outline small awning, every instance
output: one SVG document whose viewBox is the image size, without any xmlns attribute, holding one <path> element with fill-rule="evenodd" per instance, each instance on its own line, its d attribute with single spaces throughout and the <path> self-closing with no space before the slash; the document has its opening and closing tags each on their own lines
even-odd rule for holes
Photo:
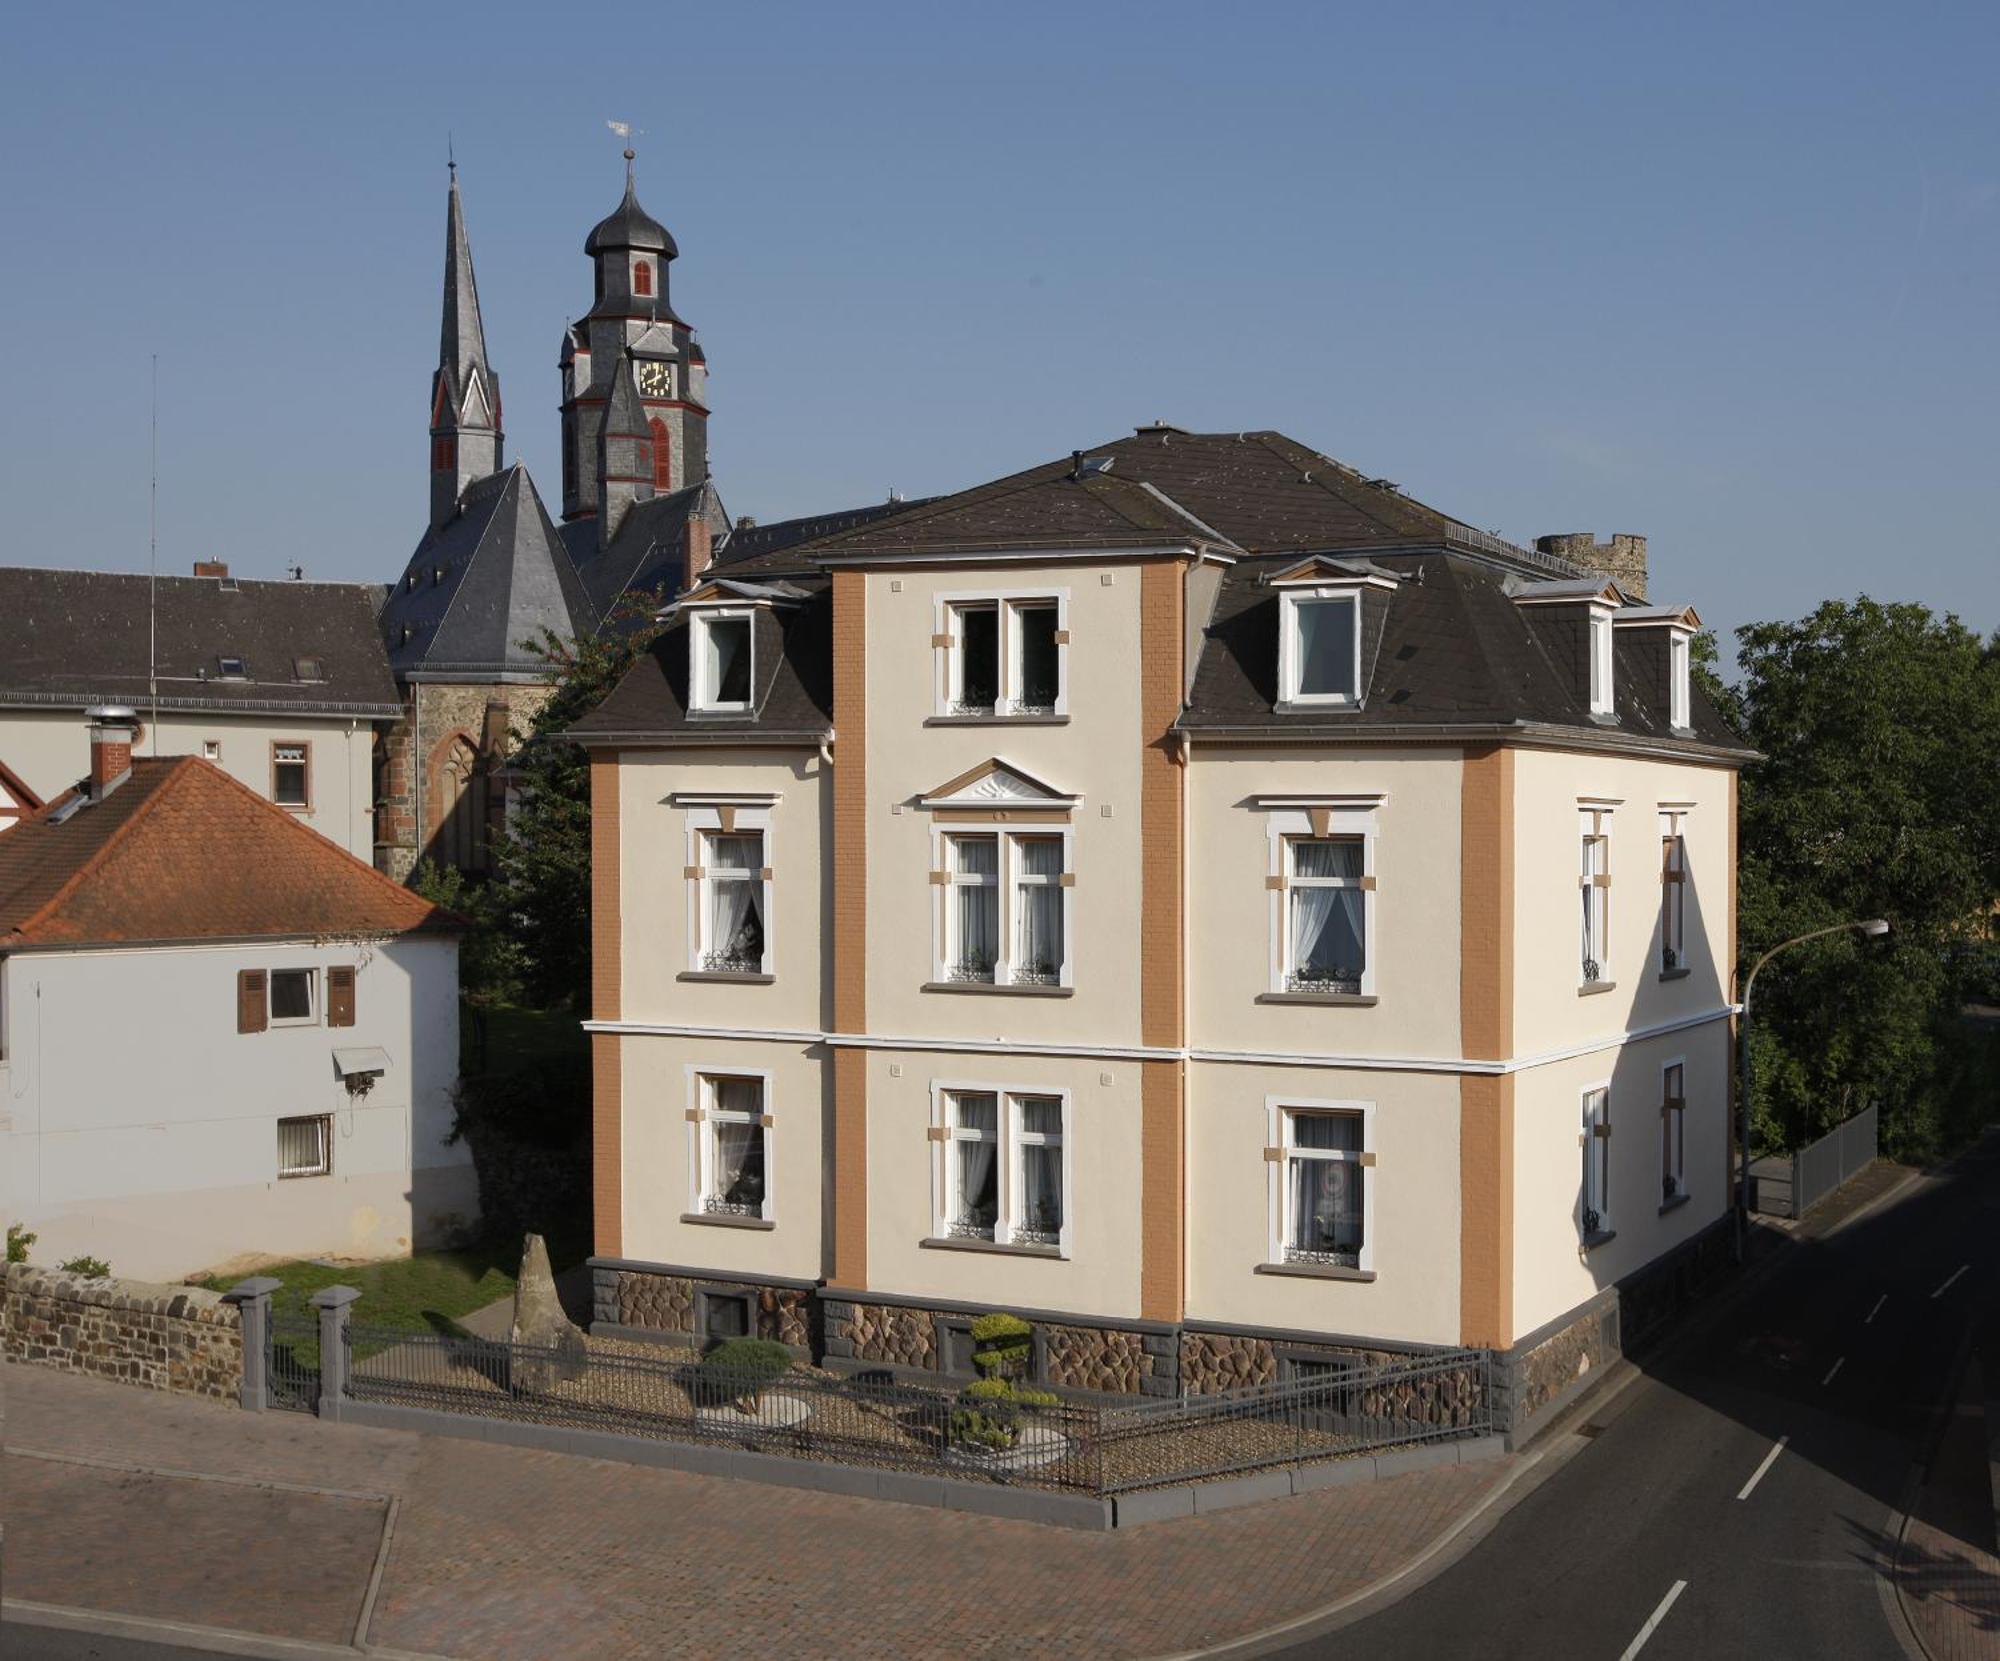
<svg viewBox="0 0 2000 1661">
<path fill-rule="evenodd" d="M 343 1079 L 359 1075 L 385 1073 L 388 1069 L 390 1060 L 385 1049 L 378 1047 L 335 1048 L 333 1054 L 337 1072 Z"/>
</svg>

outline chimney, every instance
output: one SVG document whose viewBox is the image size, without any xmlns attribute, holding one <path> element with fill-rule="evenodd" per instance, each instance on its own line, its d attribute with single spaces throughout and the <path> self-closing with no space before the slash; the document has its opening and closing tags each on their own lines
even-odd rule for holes
<svg viewBox="0 0 2000 1661">
<path fill-rule="evenodd" d="M 132 746 L 139 723 L 135 711 L 125 706 L 97 706 L 86 711 L 91 747 L 90 772 L 88 782 L 90 800 L 100 801 L 129 778 L 132 764 Z"/>
<path fill-rule="evenodd" d="M 712 532 L 704 513 L 698 505 L 689 515 L 686 532 L 686 565 L 685 582 L 689 587 L 698 581 L 711 562 Z"/>
<path fill-rule="evenodd" d="M 1625 533 L 1613 535 L 1608 543 L 1597 543 L 1593 533 L 1561 533 L 1536 537 L 1535 545 L 1538 551 L 1564 559 L 1587 571 L 1610 577 L 1630 599 L 1643 603 L 1647 598 L 1647 537 Z"/>
<path fill-rule="evenodd" d="M 226 562 L 210 560 L 199 560 L 193 563 L 193 576 L 221 579 L 229 576 L 229 568 Z"/>
</svg>

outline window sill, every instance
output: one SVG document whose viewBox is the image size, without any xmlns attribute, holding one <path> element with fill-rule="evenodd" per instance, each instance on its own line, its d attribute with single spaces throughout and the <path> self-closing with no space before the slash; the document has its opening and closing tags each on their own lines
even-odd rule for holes
<svg viewBox="0 0 2000 1661">
<path fill-rule="evenodd" d="M 1659 1208 L 1659 1214 L 1663 1216 L 1670 1212 L 1688 1204 L 1692 1197 L 1690 1193 L 1682 1191 L 1662 1203 Z"/>
<path fill-rule="evenodd" d="M 1026 983 L 1006 984 L 972 981 L 924 982 L 920 990 L 930 993 L 975 994 L 995 994 L 1012 996 L 1068 998 L 1074 995 L 1074 987 L 1052 986 Z"/>
<path fill-rule="evenodd" d="M 1059 726 L 1069 724 L 1070 717 L 1065 713 L 1048 714 L 940 715 L 925 718 L 923 725 L 927 727 L 1006 726 Z"/>
<path fill-rule="evenodd" d="M 1588 1252 L 1611 1242 L 1617 1237 L 1617 1230 L 1601 1230 L 1584 1235 L 1581 1242 L 1581 1251 Z"/>
<path fill-rule="evenodd" d="M 775 983 L 775 975 L 767 973 L 715 971 L 686 971 L 678 974 L 676 978 L 681 982 L 712 983 L 730 983 L 750 985 L 766 985 Z"/>
<path fill-rule="evenodd" d="M 1323 699 L 1281 699 L 1272 705 L 1273 713 L 1318 715 L 1341 713 L 1359 713 L 1362 707 L 1360 700 L 1351 698 L 1327 698 Z"/>
<path fill-rule="evenodd" d="M 1272 1263 L 1268 1262 L 1255 1265 L 1252 1272 L 1257 1274 L 1346 1281 L 1368 1283 L 1376 1280 L 1376 1270 L 1349 1268 L 1336 1265 L 1282 1262 Z"/>
<path fill-rule="evenodd" d="M 764 1218 L 756 1218 L 717 1213 L 698 1212 L 682 1214 L 679 1220 L 686 1224 L 769 1231 L 775 1229 L 775 1220 Z"/>
<path fill-rule="evenodd" d="M 1268 992 L 1257 996 L 1255 1001 L 1260 1004 L 1293 1004 L 1361 1007 L 1374 1007 L 1380 1000 L 1373 994 L 1361 994 L 1295 992 Z"/>
<path fill-rule="evenodd" d="M 1616 990 L 1617 984 L 1614 980 L 1601 980 L 1582 984 L 1578 988 L 1578 997 L 1606 994 Z"/>
<path fill-rule="evenodd" d="M 1662 982 L 1674 981 L 1688 978 L 1692 972 L 1691 967 L 1685 965 L 1674 968 L 1661 970 L 1658 975 L 1658 980 Z"/>
<path fill-rule="evenodd" d="M 1061 1247 L 1053 1246 L 1001 1243 L 987 1240 L 950 1237 L 925 1237 L 918 1242 L 921 1249 L 960 1251 L 1066 1260 Z"/>
</svg>

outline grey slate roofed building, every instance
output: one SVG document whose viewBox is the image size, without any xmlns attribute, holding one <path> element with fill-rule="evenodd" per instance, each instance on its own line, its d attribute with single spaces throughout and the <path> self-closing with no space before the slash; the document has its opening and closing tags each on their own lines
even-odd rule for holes
<svg viewBox="0 0 2000 1661">
<path fill-rule="evenodd" d="M 366 719 L 394 718 L 401 706 L 375 624 L 377 585 L 253 580 L 210 576 L 162 576 L 157 581 L 158 705 L 164 709 L 337 714 Z M 145 709 L 149 704 L 149 576 L 135 574 L 0 567 L 0 615 L 8 620 L 8 650 L 0 656 L 0 706 L 75 708 L 108 702 Z M 241 674 L 223 672 L 240 662 Z"/>
<path fill-rule="evenodd" d="M 1558 608 L 1517 605 L 1514 594 L 1562 583 L 1597 590 L 1578 564 L 1483 533 L 1278 433 L 1194 434 L 1159 427 L 952 495 L 867 514 L 811 537 L 730 538 L 712 574 L 769 582 L 786 577 L 818 590 L 830 567 L 1036 549 L 1200 548 L 1223 562 L 1178 728 L 1193 737 L 1369 739 L 1561 729 L 1576 740 L 1742 758 L 1747 749 L 1695 687 L 1687 729 L 1670 728 L 1664 674 L 1653 672 L 1658 643 L 1616 631 L 1616 717 L 1593 716 L 1577 679 L 1573 623 Z M 1391 582 L 1381 604 L 1366 608 L 1362 642 L 1363 699 L 1352 709 L 1284 709 L 1277 694 L 1280 597 L 1268 580 L 1315 553 Z M 817 742 L 831 724 L 830 607 L 822 596 L 794 616 L 784 631 L 785 662 L 768 668 L 752 715 L 731 718 L 727 729 L 772 741 Z M 687 638 L 676 622 L 599 710 L 571 730 L 581 742 L 644 739 L 690 742 L 725 729 L 719 718 L 686 713 Z M 760 636 L 756 662 L 770 663 Z"/>
<path fill-rule="evenodd" d="M 424 534 L 403 575 L 381 606 L 381 635 L 396 678 L 496 682 L 544 678 L 545 666 L 521 645 L 547 629 L 569 639 L 594 630 L 598 617 L 568 552 L 525 467 L 518 463 L 467 488 L 452 519 Z"/>
</svg>

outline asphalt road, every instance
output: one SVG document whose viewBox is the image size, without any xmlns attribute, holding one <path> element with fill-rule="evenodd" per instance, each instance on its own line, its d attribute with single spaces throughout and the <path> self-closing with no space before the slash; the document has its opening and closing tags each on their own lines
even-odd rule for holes
<svg viewBox="0 0 2000 1661">
<path fill-rule="evenodd" d="M 1877 1566 L 1913 1462 L 1924 1456 L 1962 1339 L 2000 1283 L 2000 1145 L 1985 1145 L 1948 1172 L 1922 1179 L 1829 1235 L 1791 1246 L 1744 1298 L 1645 1364 L 1640 1380 L 1563 1434 L 1586 1438 L 1565 1460 L 1457 1563 L 1379 1614 L 1278 1652 L 1301 1661 L 1478 1656 L 1660 1661 L 1897 1658 L 1910 1654 Z"/>
</svg>

